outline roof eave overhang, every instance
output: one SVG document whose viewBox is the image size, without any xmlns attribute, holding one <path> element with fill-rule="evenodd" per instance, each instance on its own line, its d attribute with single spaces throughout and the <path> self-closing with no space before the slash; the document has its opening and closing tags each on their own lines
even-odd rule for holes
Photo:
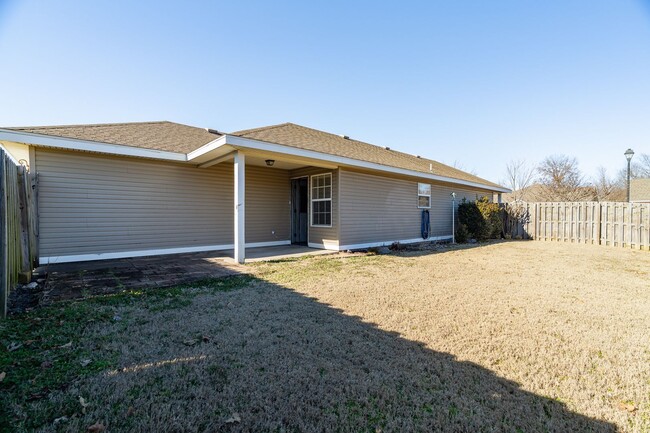
<svg viewBox="0 0 650 433">
<path fill-rule="evenodd" d="M 325 162 L 329 165 L 344 166 L 425 179 L 478 188 L 490 191 L 505 193 L 512 192 L 509 189 L 480 183 L 406 169 L 399 168 L 376 163 L 289 146 L 225 134 L 189 153 L 173 152 L 122 145 L 83 140 L 3 129 L 0 129 L 0 140 L 21 143 L 38 146 L 70 150 L 94 152 L 116 155 L 138 157 L 181 162 L 190 162 L 200 165 L 209 166 L 211 161 L 217 161 L 234 150 L 241 149 L 250 149 L 312 160 Z"/>
<path fill-rule="evenodd" d="M 29 145 L 62 149 L 81 151 L 96 152 L 115 155 L 139 157 L 173 161 L 187 161 L 187 155 L 179 152 L 173 152 L 122 145 L 91 141 L 33 133 L 15 131 L 4 129 L 0 129 L 0 140 L 27 144 Z"/>
<path fill-rule="evenodd" d="M 208 154 L 219 156 L 215 151 L 222 148 L 224 154 L 236 149 L 244 150 L 248 149 L 292 156 L 326 162 L 332 164 L 400 175 L 427 179 L 442 182 L 478 188 L 490 191 L 505 193 L 511 192 L 509 189 L 480 183 L 412 170 L 399 168 L 361 160 L 304 149 L 226 134 L 225 135 L 188 154 L 188 161 L 203 161 Z"/>
</svg>

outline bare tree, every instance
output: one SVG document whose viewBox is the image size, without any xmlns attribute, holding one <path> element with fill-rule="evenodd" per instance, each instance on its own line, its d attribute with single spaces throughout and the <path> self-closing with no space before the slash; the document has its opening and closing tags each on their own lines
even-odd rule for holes
<svg viewBox="0 0 650 433">
<path fill-rule="evenodd" d="M 512 160 L 506 164 L 506 177 L 503 183 L 513 192 L 509 194 L 511 199 L 505 206 L 505 215 L 504 228 L 509 236 L 516 236 L 520 235 L 520 230 L 529 220 L 530 214 L 524 201 L 531 199 L 529 188 L 532 184 L 535 178 L 535 167 L 530 165 L 523 159 L 521 160 Z"/>
<path fill-rule="evenodd" d="M 639 154 L 637 160 L 633 165 L 632 169 L 632 173 L 633 177 L 638 178 L 650 178 L 650 154 Z"/>
<path fill-rule="evenodd" d="M 617 180 L 609 177 L 605 168 L 601 166 L 597 169 L 597 173 L 592 181 L 595 197 L 598 201 L 624 201 L 626 197 L 625 188 L 621 186 Z"/>
<path fill-rule="evenodd" d="M 524 159 L 520 160 L 512 160 L 506 164 L 506 178 L 503 183 L 512 191 L 511 196 L 513 201 L 517 202 L 526 200 L 527 189 L 531 186 L 535 178 L 535 167 L 528 164 Z"/>
<path fill-rule="evenodd" d="M 537 168 L 540 178 L 539 179 L 544 200 L 551 201 L 580 201 L 593 199 L 593 189 L 588 187 L 584 181 L 584 177 L 579 169 L 577 160 L 564 155 L 554 155 L 546 158 Z"/>
</svg>

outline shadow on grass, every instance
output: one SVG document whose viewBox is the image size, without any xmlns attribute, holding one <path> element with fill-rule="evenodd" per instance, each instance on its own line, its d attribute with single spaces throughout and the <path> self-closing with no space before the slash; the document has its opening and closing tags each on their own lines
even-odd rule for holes
<svg viewBox="0 0 650 433">
<path fill-rule="evenodd" d="M 563 403 L 525 391 L 520 386 L 476 364 L 457 360 L 453 355 L 432 350 L 306 296 L 286 287 L 246 275 L 192 283 L 167 289 L 98 296 L 81 302 L 61 303 L 61 308 L 72 309 L 82 329 L 66 328 L 70 334 L 42 347 L 44 352 L 62 350 L 52 348 L 73 338 L 86 358 L 112 358 L 110 369 L 69 376 L 48 386 L 48 395 L 31 402 L 14 395 L 16 423 L 47 431 L 82 431 L 99 420 L 114 431 L 202 432 L 206 431 L 399 432 L 615 432 L 615 425 L 569 411 Z M 18 367 L 9 352 L 1 354 L 9 371 Z M 90 403 L 82 415 L 77 397 L 84 396 Z M 0 390 L 10 393 L 18 391 L 5 381 Z M 53 421 L 64 414 L 69 418 L 54 427 Z M 79 358 L 65 359 L 66 365 L 78 365 Z M 61 320 L 51 321 L 53 335 Z M 38 369 L 39 357 L 29 354 L 35 361 L 33 369 Z M 82 319 L 97 312 L 86 324 Z M 42 333 L 44 321 L 37 322 Z"/>
<path fill-rule="evenodd" d="M 110 321 L 98 325 L 91 335 L 113 335 L 103 347 L 121 353 L 116 369 L 80 379 L 71 387 L 51 395 L 49 401 L 36 401 L 29 410 L 41 413 L 48 404 L 52 415 L 83 394 L 92 402 L 84 414 L 71 414 L 70 420 L 56 428 L 66 431 L 80 431 L 100 419 L 112 431 L 323 431 L 409 432 L 414 431 L 470 432 L 615 432 L 615 426 L 569 411 L 562 403 L 522 390 L 519 385 L 473 363 L 459 361 L 449 354 L 433 351 L 416 342 L 407 340 L 285 287 L 248 277 L 237 277 L 229 283 L 203 282 L 203 289 L 176 288 L 172 293 L 192 302 L 173 303 L 171 309 L 143 308 L 134 297 L 123 302 L 118 298 L 84 301 L 120 308 L 123 319 L 117 324 Z M 154 305 L 154 297 L 143 300 Z M 55 430 L 50 423 L 42 428 Z"/>
</svg>

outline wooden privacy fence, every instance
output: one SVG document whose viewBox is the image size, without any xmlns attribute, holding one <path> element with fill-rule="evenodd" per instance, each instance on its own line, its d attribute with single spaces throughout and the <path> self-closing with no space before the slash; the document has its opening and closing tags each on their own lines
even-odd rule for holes
<svg viewBox="0 0 650 433">
<path fill-rule="evenodd" d="M 536 203 L 518 203 L 505 205 L 504 231 L 512 236 L 539 240 L 594 244 L 647 250 L 650 249 L 650 203 L 598 202 L 538 202 Z"/>
<path fill-rule="evenodd" d="M 36 186 L 35 179 L 26 167 L 18 164 L 0 146 L 0 318 L 5 317 L 7 312 L 7 302 L 10 292 L 16 285 L 20 276 L 27 282 L 31 279 L 31 271 L 36 265 L 38 254 L 36 200 Z"/>
</svg>

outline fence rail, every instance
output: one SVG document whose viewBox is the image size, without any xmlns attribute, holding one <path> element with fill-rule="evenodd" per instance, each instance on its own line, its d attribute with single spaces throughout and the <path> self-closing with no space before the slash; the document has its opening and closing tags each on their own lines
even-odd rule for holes
<svg viewBox="0 0 650 433">
<path fill-rule="evenodd" d="M 538 202 L 536 203 L 522 203 L 505 205 L 504 231 L 514 236 L 545 241 L 556 241 L 603 245 L 646 250 L 650 249 L 650 203 L 596 202 Z"/>
<path fill-rule="evenodd" d="M 27 168 L 18 164 L 0 146 L 0 318 L 6 317 L 8 299 L 10 292 L 16 285 L 20 277 L 26 280 L 31 279 L 31 272 L 36 263 L 38 255 L 36 199 L 36 190 L 35 177 L 31 175 Z"/>
</svg>

